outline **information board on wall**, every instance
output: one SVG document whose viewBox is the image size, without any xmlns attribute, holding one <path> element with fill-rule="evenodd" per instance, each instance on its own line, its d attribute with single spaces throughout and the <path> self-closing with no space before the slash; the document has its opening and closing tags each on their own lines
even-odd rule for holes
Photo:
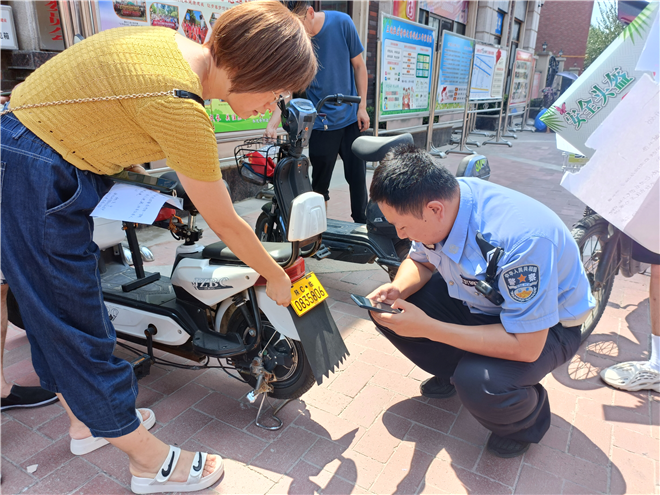
<svg viewBox="0 0 660 495">
<path fill-rule="evenodd" d="M 438 87 L 436 98 L 435 110 L 439 111 L 460 109 L 464 108 L 467 94 L 468 81 L 472 65 L 475 41 L 448 31 L 444 31 L 442 37 L 441 55 L 440 60 Z"/>
<path fill-rule="evenodd" d="M 514 105 L 526 103 L 532 80 L 534 55 L 533 52 L 529 52 L 521 49 L 517 49 L 516 53 L 509 101 L 509 105 Z"/>
<path fill-rule="evenodd" d="M 155 26 L 171 28 L 197 43 L 204 43 L 210 35 L 214 23 L 225 11 L 250 0 L 235 0 L 203 1 L 186 0 L 159 2 L 144 0 L 98 0 L 101 30 L 127 26 Z M 265 129 L 271 115 L 253 117 L 245 120 L 237 116 L 226 102 L 219 100 L 212 100 L 206 109 L 217 133 Z"/>
<path fill-rule="evenodd" d="M 476 43 L 470 92 L 469 96 L 470 100 L 488 99 L 497 99 L 502 98 L 507 64 L 506 66 L 507 51 L 497 46 L 487 45 Z"/>
<path fill-rule="evenodd" d="M 434 31 L 423 25 L 389 16 L 383 14 L 381 22 L 381 38 L 382 42 L 380 84 L 380 113 L 381 117 L 422 113 L 428 113 L 430 106 L 431 78 L 434 52 Z"/>
</svg>

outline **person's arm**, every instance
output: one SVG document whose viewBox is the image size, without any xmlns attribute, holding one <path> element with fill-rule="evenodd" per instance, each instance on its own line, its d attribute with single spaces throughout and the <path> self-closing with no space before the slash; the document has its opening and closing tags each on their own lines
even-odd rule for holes
<svg viewBox="0 0 660 495">
<path fill-rule="evenodd" d="M 266 137 L 275 139 L 277 136 L 277 130 L 281 121 L 281 111 L 277 105 L 273 111 L 263 135 Z"/>
<path fill-rule="evenodd" d="M 546 341 L 548 329 L 559 321 L 558 299 L 558 249 L 550 239 L 539 237 L 530 237 L 506 254 L 499 267 L 498 284 L 499 290 L 504 299 L 500 316 L 501 324 L 470 326 L 457 325 L 434 320 L 414 305 L 399 298 L 391 305 L 404 311 L 400 314 L 390 314 L 372 315 L 376 321 L 400 335 L 410 337 L 423 337 L 478 354 L 515 361 L 532 362 L 539 358 Z M 571 255 L 565 251 L 564 256 Z"/>
<path fill-rule="evenodd" d="M 537 360 L 541 353 L 546 341 L 548 329 L 529 333 L 508 333 L 502 324 L 469 326 L 448 323 L 433 319 L 411 303 L 399 299 L 391 306 L 404 311 L 400 314 L 371 314 L 377 322 L 404 337 L 423 338 L 439 342 L 470 352 L 481 355 L 514 361 L 533 362 Z"/>
<path fill-rule="evenodd" d="M 351 59 L 351 64 L 354 70 L 356 87 L 358 95 L 362 99 L 357 111 L 358 124 L 360 131 L 364 131 L 370 127 L 370 119 L 366 109 L 367 96 L 368 78 L 367 68 L 361 53 Z"/>
<path fill-rule="evenodd" d="M 235 254 L 246 264 L 255 270 L 267 280 L 267 295 L 281 305 L 289 305 L 291 297 L 290 292 L 291 282 L 285 272 L 264 249 L 252 229 L 235 211 L 230 196 L 220 175 L 216 137 L 203 106 L 191 101 L 172 98 L 141 102 L 142 106 L 137 113 L 137 120 L 140 125 L 161 147 L 166 157 L 168 166 L 177 172 L 178 178 L 188 195 L 210 227 Z M 186 108 L 185 118 L 173 121 L 171 116 L 180 111 Z"/>
<path fill-rule="evenodd" d="M 368 298 L 391 304 L 395 308 L 401 309 L 405 312 L 399 315 L 371 313 L 376 321 L 399 335 L 409 337 L 423 337 L 477 354 L 515 361 L 532 362 L 538 359 L 545 343 L 548 329 L 537 332 L 516 334 L 507 333 L 502 324 L 471 326 L 467 326 L 447 323 L 432 319 L 414 305 L 403 300 L 419 290 L 430 280 L 434 269 L 430 263 L 422 263 L 408 258 L 402 262 L 394 281 L 379 288 L 370 294 Z"/>
<path fill-rule="evenodd" d="M 281 305 L 289 305 L 291 297 L 291 283 L 287 274 L 272 258 L 267 252 L 257 238 L 253 230 L 235 211 L 230 197 L 223 180 L 208 182 L 192 179 L 179 173 L 178 178 L 193 203 L 209 226 L 220 238 L 241 260 L 260 274 L 267 280 L 267 295 Z"/>
</svg>

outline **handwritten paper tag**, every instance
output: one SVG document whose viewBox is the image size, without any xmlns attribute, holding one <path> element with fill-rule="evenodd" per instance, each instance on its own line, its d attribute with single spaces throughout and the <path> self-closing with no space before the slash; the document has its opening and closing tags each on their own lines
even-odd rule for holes
<svg viewBox="0 0 660 495">
<path fill-rule="evenodd" d="M 164 204 L 167 203 L 179 209 L 183 207 L 183 198 L 168 196 L 146 188 L 127 184 L 115 184 L 102 199 L 93 211 L 90 216 L 136 223 L 149 224 L 153 223 Z"/>
</svg>

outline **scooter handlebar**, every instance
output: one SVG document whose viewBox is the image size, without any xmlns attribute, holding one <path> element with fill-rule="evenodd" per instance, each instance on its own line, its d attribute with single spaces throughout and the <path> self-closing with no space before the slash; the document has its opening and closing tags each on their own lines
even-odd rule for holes
<svg viewBox="0 0 660 495">
<path fill-rule="evenodd" d="M 317 113 L 320 113 L 322 106 L 327 103 L 344 104 L 344 103 L 351 104 L 355 103 L 357 104 L 361 103 L 361 96 L 354 96 L 339 94 L 335 94 L 333 95 L 329 95 L 325 97 L 317 104 L 316 109 Z"/>
</svg>

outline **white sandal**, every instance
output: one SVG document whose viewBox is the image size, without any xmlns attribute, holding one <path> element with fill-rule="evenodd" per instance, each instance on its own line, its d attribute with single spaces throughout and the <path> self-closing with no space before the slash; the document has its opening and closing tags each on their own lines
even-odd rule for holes
<svg viewBox="0 0 660 495">
<path fill-rule="evenodd" d="M 89 437 L 82 439 L 71 439 L 70 444 L 70 451 L 75 455 L 83 455 L 96 450 L 108 444 L 108 440 L 102 437 L 89 436 Z M 140 419 L 144 427 L 148 430 L 154 426 L 156 421 L 154 412 L 150 409 L 143 408 L 145 409 L 136 409 L 136 414 Z M 139 411 L 148 411 L 150 416 L 145 420 L 143 419 L 143 415 Z"/>
<path fill-rule="evenodd" d="M 653 390 L 660 393 L 660 373 L 651 367 L 648 361 L 631 361 L 617 364 L 605 369 L 601 371 L 601 378 L 608 384 L 616 388 L 627 391 Z"/>
<path fill-rule="evenodd" d="M 168 481 L 174 471 L 181 454 L 181 449 L 170 445 L 168 454 L 157 474 L 156 478 L 144 478 L 132 476 L 131 483 L 131 490 L 137 494 L 144 494 L 168 492 L 191 492 L 201 490 L 209 487 L 215 483 L 220 478 L 224 471 L 224 465 L 222 459 L 218 456 L 219 462 L 214 472 L 202 479 L 203 470 L 207 457 L 207 453 L 196 452 L 193 463 L 191 467 L 187 482 L 172 482 Z"/>
</svg>

